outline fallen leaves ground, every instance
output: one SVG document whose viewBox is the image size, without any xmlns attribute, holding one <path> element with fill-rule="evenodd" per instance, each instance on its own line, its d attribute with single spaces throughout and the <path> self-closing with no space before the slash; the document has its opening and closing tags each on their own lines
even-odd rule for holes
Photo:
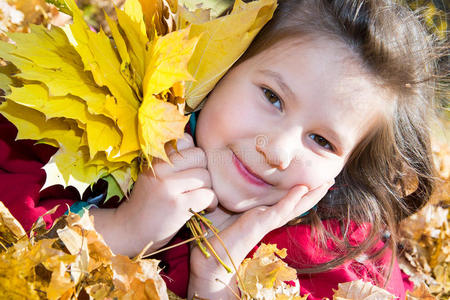
<svg viewBox="0 0 450 300">
<path fill-rule="evenodd" d="M 168 299 L 165 283 L 159 275 L 158 261 L 139 257 L 132 259 L 126 256 L 114 255 L 99 234 L 95 231 L 92 220 L 87 212 L 82 216 L 72 213 L 59 218 L 49 230 L 45 230 L 45 223 L 41 217 L 35 224 L 28 235 L 0 201 L 0 239 L 2 248 L 0 252 L 0 299 L 76 299 L 80 298 L 101 299 L 109 298 L 128 299 Z"/>
<path fill-rule="evenodd" d="M 444 140 L 435 140 L 433 143 L 433 153 L 440 180 L 430 202 L 417 213 L 404 220 L 400 227 L 402 235 L 401 245 L 403 248 L 400 263 L 401 269 L 410 276 L 410 279 L 418 288 L 425 283 L 433 295 L 440 299 L 450 299 L 450 230 L 449 223 L 450 217 L 449 213 L 450 201 L 450 145 Z M 421 289 L 426 289 L 425 284 Z"/>
</svg>

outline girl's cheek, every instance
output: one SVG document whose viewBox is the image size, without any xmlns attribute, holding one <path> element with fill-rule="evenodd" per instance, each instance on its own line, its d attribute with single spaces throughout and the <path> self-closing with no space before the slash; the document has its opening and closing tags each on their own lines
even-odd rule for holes
<svg viewBox="0 0 450 300">
<path fill-rule="evenodd" d="M 286 181 L 290 183 L 290 186 L 299 185 L 306 185 L 310 190 L 314 189 L 327 182 L 335 178 L 341 171 L 344 165 L 343 160 L 339 159 L 319 157 L 308 157 L 310 158 L 298 159 L 294 161 L 294 167 L 292 171 L 289 179 Z"/>
</svg>

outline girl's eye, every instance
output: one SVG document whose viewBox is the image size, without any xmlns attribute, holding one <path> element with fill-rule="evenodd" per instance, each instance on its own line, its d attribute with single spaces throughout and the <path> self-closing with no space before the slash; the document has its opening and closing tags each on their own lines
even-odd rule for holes
<svg viewBox="0 0 450 300">
<path fill-rule="evenodd" d="M 310 136 L 318 145 L 322 147 L 333 151 L 334 150 L 333 147 L 326 139 L 319 135 L 313 134 L 310 135 Z"/>
<path fill-rule="evenodd" d="M 262 90 L 267 100 L 278 109 L 281 110 L 282 110 L 282 106 L 280 98 L 272 91 L 271 90 L 266 88 L 262 88 Z"/>
</svg>

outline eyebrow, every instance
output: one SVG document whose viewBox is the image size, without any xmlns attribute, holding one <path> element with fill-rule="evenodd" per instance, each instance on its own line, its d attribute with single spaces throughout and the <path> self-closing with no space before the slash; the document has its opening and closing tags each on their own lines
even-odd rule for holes
<svg viewBox="0 0 450 300">
<path fill-rule="evenodd" d="M 262 74 L 272 78 L 279 86 L 283 91 L 283 92 L 287 94 L 287 96 L 294 100 L 296 99 L 296 95 L 295 94 L 286 83 L 283 78 L 283 77 L 280 73 L 270 70 L 264 69 L 259 71 Z"/>
</svg>

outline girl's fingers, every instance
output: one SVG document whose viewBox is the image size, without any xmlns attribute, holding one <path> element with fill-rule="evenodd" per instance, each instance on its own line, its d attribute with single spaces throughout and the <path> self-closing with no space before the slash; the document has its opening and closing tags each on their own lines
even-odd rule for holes
<svg viewBox="0 0 450 300">
<path fill-rule="evenodd" d="M 284 197 L 277 203 L 270 208 L 278 211 L 276 212 L 283 216 L 292 213 L 292 211 L 295 207 L 298 202 L 308 193 L 308 188 L 305 186 L 298 185 L 293 187 L 292 187 Z"/>
<path fill-rule="evenodd" d="M 334 179 L 310 191 L 304 186 L 293 186 L 288 192 L 278 203 L 267 209 L 264 212 L 273 222 L 274 229 L 283 225 L 314 207 L 325 195 L 330 187 L 334 184 Z"/>
<path fill-rule="evenodd" d="M 218 204 L 218 200 L 216 195 L 212 189 L 206 188 L 202 188 L 191 191 L 185 193 L 187 206 L 196 212 L 199 212 L 205 210 L 212 210 L 216 208 Z"/>
<path fill-rule="evenodd" d="M 296 203 L 295 209 L 293 210 L 294 216 L 290 219 L 297 217 L 306 212 L 315 206 L 326 194 L 331 186 L 333 186 L 335 182 L 334 179 L 330 181 L 326 183 L 325 183 L 313 190 L 312 190 L 302 197 L 302 199 Z"/>
<path fill-rule="evenodd" d="M 193 139 L 191 135 L 187 133 L 184 133 L 184 136 L 181 138 L 177 140 L 177 149 L 176 149 L 169 143 L 166 144 L 165 147 L 167 155 L 169 156 L 174 153 L 178 152 L 182 150 L 190 148 L 195 146 Z"/>
<path fill-rule="evenodd" d="M 183 170 L 173 174 L 171 176 L 164 179 L 164 183 L 168 191 L 177 194 L 181 194 L 198 189 L 203 188 L 211 188 L 212 184 L 209 172 L 203 168 L 192 168 L 194 169 Z"/>
<path fill-rule="evenodd" d="M 207 164 L 207 160 L 205 152 L 201 148 L 195 147 L 191 147 L 186 149 L 182 149 L 178 152 L 173 151 L 169 156 L 169 158 L 173 165 L 172 166 L 165 162 L 161 160 L 156 161 L 153 165 L 153 168 L 157 177 L 163 178 L 177 172 L 193 168 L 206 168 Z"/>
<path fill-rule="evenodd" d="M 164 147 L 167 155 L 170 160 L 170 156 L 175 153 L 182 151 L 182 150 L 191 148 L 195 147 L 195 145 L 192 136 L 186 133 L 185 132 L 183 137 L 177 140 L 177 149 L 175 149 L 172 145 L 172 143 L 166 143 Z M 154 167 L 155 165 L 162 164 L 166 164 L 168 163 L 163 160 L 158 158 L 154 158 L 152 162 L 152 166 Z"/>
</svg>

